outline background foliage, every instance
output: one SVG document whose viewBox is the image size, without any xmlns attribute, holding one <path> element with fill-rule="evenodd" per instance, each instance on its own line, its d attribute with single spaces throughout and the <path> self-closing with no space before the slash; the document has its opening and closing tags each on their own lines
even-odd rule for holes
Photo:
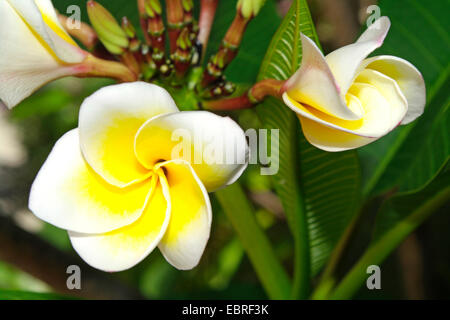
<svg viewBox="0 0 450 320">
<path fill-rule="evenodd" d="M 294 279 L 293 297 L 306 295 L 304 285 L 320 283 L 320 274 L 343 234 L 351 221 L 356 231 L 341 262 L 336 267 L 336 281 L 342 280 L 333 294 L 337 297 L 391 298 L 396 297 L 414 297 L 415 291 L 407 286 L 413 282 L 404 272 L 409 269 L 420 275 L 422 297 L 449 297 L 450 281 L 447 274 L 450 269 L 450 238 L 446 229 L 450 222 L 447 206 L 427 210 L 448 194 L 450 178 L 448 174 L 449 142 L 449 114 L 450 26 L 447 17 L 450 7 L 448 0 L 379 0 L 381 14 L 391 17 L 392 27 L 384 45 L 374 54 L 391 54 L 407 59 L 421 70 L 427 85 L 427 105 L 425 113 L 418 121 L 398 129 L 382 139 L 359 150 L 340 153 L 325 153 L 309 145 L 302 135 L 300 125 L 294 114 L 279 101 L 270 98 L 253 110 L 230 114 L 245 127 L 280 129 L 279 152 L 279 173 L 273 177 L 259 176 L 259 166 L 251 166 L 240 180 L 242 186 L 235 187 L 243 202 L 252 200 L 253 204 L 248 206 L 248 223 L 261 238 L 257 244 L 242 241 L 242 232 L 226 212 L 239 210 L 235 202 L 224 206 L 220 195 L 213 201 L 214 219 L 210 242 L 199 267 L 189 272 L 177 272 L 156 251 L 134 269 L 113 275 L 115 279 L 147 298 L 267 298 L 266 290 L 278 279 L 264 279 L 262 285 L 257 277 L 267 269 L 285 268 Z M 65 132 L 77 126 L 78 108 L 84 98 L 99 88 L 112 82 L 106 80 L 65 79 L 48 85 L 12 111 L 8 118 L 17 129 L 27 159 L 12 166 L 0 163 L 0 215 L 6 215 L 22 228 L 46 241 L 72 258 L 76 259 L 65 232 L 34 220 L 26 210 L 28 191 L 35 175 L 57 139 Z M 301 45 L 298 35 L 301 31 L 319 43 L 315 28 L 326 39 L 328 8 L 332 8 L 335 1 L 308 1 L 312 10 L 313 20 L 306 0 L 294 0 L 289 11 L 281 13 L 282 4 L 274 0 L 268 0 L 257 18 L 251 22 L 238 55 L 226 72 L 228 79 L 244 85 L 265 78 L 287 79 L 301 63 Z M 0 299 L 44 299 L 67 298 L 53 294 L 51 287 L 6 263 L 0 262 Z M 368 263 L 380 263 L 434 211 L 440 212 L 409 238 L 408 247 L 403 246 L 382 267 L 389 281 L 382 293 L 359 289 L 365 275 L 364 266 Z M 221 0 L 206 55 L 214 53 L 234 16 L 236 0 Z M 118 19 L 125 14 L 138 26 L 136 4 L 128 0 L 101 1 Z M 255 267 L 246 253 L 247 248 L 267 242 L 268 250 L 273 258 L 273 264 Z M 55 0 L 55 6 L 63 13 L 68 5 L 78 4 L 82 9 L 82 19 L 86 21 L 85 0 Z M 404 252 L 419 259 L 408 265 L 402 264 Z M 334 48 L 332 41 L 321 41 L 326 53 Z M 287 278 L 279 283 L 280 290 L 290 290 Z M 357 11 L 353 17 L 357 22 Z"/>
</svg>

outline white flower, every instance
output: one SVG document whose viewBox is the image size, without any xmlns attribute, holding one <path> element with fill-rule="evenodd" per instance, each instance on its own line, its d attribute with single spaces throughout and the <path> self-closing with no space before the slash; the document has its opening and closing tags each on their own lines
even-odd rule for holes
<svg viewBox="0 0 450 320">
<path fill-rule="evenodd" d="M 399 125 L 409 123 L 421 115 L 424 111 L 426 96 L 424 80 L 419 71 L 409 62 L 395 56 L 379 56 L 367 58 L 370 53 L 381 46 L 389 30 L 390 22 L 387 17 L 382 17 L 366 30 L 355 43 L 345 46 L 329 54 L 325 57 L 312 40 L 302 34 L 303 57 L 301 67 L 285 84 L 283 98 L 286 105 L 296 112 L 300 120 L 305 137 L 312 144 L 321 149 L 328 151 L 340 151 L 357 148 L 372 142 L 385 135 Z"/>
<path fill-rule="evenodd" d="M 244 132 L 233 120 L 204 111 L 179 112 L 173 100 L 165 90 L 155 85 L 140 82 L 115 85 L 103 88 L 86 99 L 81 106 L 78 128 L 66 133 L 56 144 L 33 184 L 28 205 L 37 217 L 60 228 L 68 230 L 73 247 L 86 262 L 96 268 L 107 271 L 120 271 L 131 267 L 144 259 L 157 245 L 167 261 L 179 269 L 191 269 L 198 264 L 210 235 L 211 217 L 211 207 L 208 192 L 234 182 L 246 168 L 248 148 Z M 174 157 L 174 151 L 181 142 L 173 134 L 178 130 L 191 135 L 192 139 L 184 141 L 191 156 Z M 223 153 L 224 158 L 234 160 L 220 163 L 202 161 L 210 148 Z M 225 136 L 234 143 L 222 144 L 218 142 Z"/>
<path fill-rule="evenodd" d="M 12 108 L 40 87 L 52 80 L 80 72 L 75 67 L 86 58 L 88 53 L 78 47 L 59 22 L 54 8 L 50 0 L 0 0 L 0 98 L 8 108 Z"/>
</svg>

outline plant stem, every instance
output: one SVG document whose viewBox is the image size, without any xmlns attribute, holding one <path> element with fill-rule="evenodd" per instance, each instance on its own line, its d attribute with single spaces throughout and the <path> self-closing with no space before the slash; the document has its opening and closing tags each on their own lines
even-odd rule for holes
<svg viewBox="0 0 450 320">
<path fill-rule="evenodd" d="M 322 274 L 318 284 L 311 296 L 311 299 L 316 300 L 321 300 L 326 299 L 329 293 L 333 288 L 337 280 L 334 277 L 334 273 L 336 269 L 342 255 L 345 249 L 357 223 L 361 215 L 361 211 L 358 211 L 353 217 L 346 229 L 345 229 L 336 246 L 331 254 L 326 267 Z"/>
<path fill-rule="evenodd" d="M 203 108 L 210 110 L 219 111 L 236 110 L 250 108 L 259 103 L 263 100 L 268 96 L 272 96 L 281 99 L 282 93 L 281 89 L 286 81 L 282 81 L 273 79 L 265 79 L 257 83 L 243 95 L 238 97 L 215 100 L 207 100 L 202 103 Z"/>
<path fill-rule="evenodd" d="M 170 52 L 173 53 L 175 52 L 177 46 L 176 45 L 177 40 L 184 26 L 184 11 L 183 6 L 181 0 L 166 0 L 166 10 L 167 14 L 168 30 L 170 45 Z"/>
<path fill-rule="evenodd" d="M 242 14 L 239 8 L 232 23 L 224 37 L 221 45 L 217 53 L 211 57 L 204 72 L 201 84 L 202 88 L 205 88 L 212 84 L 220 79 L 224 71 L 231 62 L 236 56 L 240 45 L 249 22 L 254 18 L 252 16 L 245 18 Z"/>
<path fill-rule="evenodd" d="M 199 27 L 198 42 L 202 47 L 202 60 L 205 54 L 214 18 L 218 3 L 218 0 L 201 0 L 201 4 L 199 22 Z"/>
<path fill-rule="evenodd" d="M 94 56 L 89 54 L 85 60 L 79 64 L 71 67 L 75 69 L 75 76 L 80 77 L 99 77 L 112 78 L 117 80 L 121 82 L 132 82 L 137 80 L 137 75 L 128 68 L 123 64 L 118 62 L 99 59 Z"/>
<path fill-rule="evenodd" d="M 269 241 L 256 220 L 254 214 L 253 209 L 239 183 L 236 183 L 215 193 L 221 205 L 239 237 L 246 252 L 264 288 L 271 299 L 288 299 L 290 294 L 290 284 L 289 279 L 273 250 Z"/>
<path fill-rule="evenodd" d="M 437 193 L 429 200 L 419 207 L 405 219 L 400 222 L 377 241 L 374 245 L 370 247 L 343 279 L 331 295 L 330 299 L 348 299 L 354 295 L 367 277 L 366 270 L 368 266 L 381 264 L 390 253 L 413 231 L 427 218 L 436 210 L 448 201 L 450 194 L 450 186 Z"/>
<path fill-rule="evenodd" d="M 310 249 L 307 219 L 303 201 L 301 198 L 297 207 L 298 212 L 292 218 L 294 222 L 289 224 L 294 226 L 296 230 L 293 231 L 295 244 L 294 261 L 294 274 L 293 285 L 291 295 L 292 299 L 307 299 L 310 287 Z M 300 229 L 300 232 L 296 231 Z"/>
</svg>

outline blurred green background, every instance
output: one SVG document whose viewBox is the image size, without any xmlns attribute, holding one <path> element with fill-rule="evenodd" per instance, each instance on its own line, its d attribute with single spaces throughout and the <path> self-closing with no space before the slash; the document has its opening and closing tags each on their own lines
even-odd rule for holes
<svg viewBox="0 0 450 320">
<path fill-rule="evenodd" d="M 47 85 L 10 112 L 0 106 L 0 299 L 25 299 L 75 296 L 81 298 L 214 299 L 258 299 L 266 296 L 245 253 L 229 222 L 216 201 L 212 196 L 214 217 L 210 241 L 199 266 L 191 271 L 178 271 L 169 265 L 157 250 L 137 266 L 127 271 L 111 275 L 94 271 L 83 263 L 72 250 L 66 232 L 39 221 L 27 209 L 28 194 L 32 181 L 57 139 L 67 131 L 77 126 L 78 109 L 83 99 L 101 87 L 113 83 L 109 80 L 66 78 Z M 368 299 L 399 299 L 450 298 L 450 234 L 447 229 L 450 225 L 449 206 L 445 206 L 406 240 L 382 266 L 382 277 L 383 290 L 373 291 L 362 289 L 355 298 Z M 367 16 L 366 7 L 378 1 L 366 0 L 309 0 L 309 4 L 324 51 L 328 52 L 355 40 Z M 257 209 L 257 220 L 266 231 L 273 244 L 277 255 L 289 271 L 292 264 L 293 245 L 281 203 L 274 193 L 270 178 L 259 175 L 259 167 L 251 166 L 241 179 Z M 245 36 L 242 48 L 237 58 L 226 72 L 230 80 L 248 84 L 255 81 L 261 63 L 272 36 L 290 5 L 290 0 L 268 0 L 260 15 L 251 24 Z M 427 61 L 421 61 L 420 48 L 431 46 L 437 50 L 443 45 L 442 54 L 450 49 L 442 43 L 427 43 L 431 40 L 425 37 L 419 48 L 401 46 L 403 55 L 419 67 L 428 83 L 439 78 L 439 66 L 448 66 L 449 56 L 436 54 Z M 367 245 L 373 219 L 379 205 L 376 201 L 368 209 L 368 217 L 360 224 L 340 267 L 346 270 Z M 222 0 L 212 32 L 208 54 L 214 53 L 234 15 L 235 0 Z M 82 277 L 86 276 L 88 283 L 82 282 L 83 289 L 78 292 L 64 291 L 67 262 L 82 265 Z M 137 13 L 134 1 L 100 1 L 118 17 L 125 15 L 136 21 Z M 396 132 L 374 147 L 360 152 L 364 171 L 374 163 L 373 153 L 395 139 Z M 245 127 L 254 127 L 254 119 L 251 111 L 232 115 Z M 395 32 L 379 52 L 387 54 L 404 39 Z M 78 4 L 83 8 L 82 19 L 86 18 L 83 1 L 67 0 L 55 0 L 54 4 L 63 14 L 67 5 Z M 414 18 L 413 7 L 394 11 L 404 22 Z M 449 26 L 447 18 L 448 11 L 442 10 L 444 34 L 439 36 L 448 38 Z M 430 155 L 425 154 L 418 165 L 425 163 Z M 392 3 L 396 0 L 387 0 L 383 3 Z"/>
</svg>

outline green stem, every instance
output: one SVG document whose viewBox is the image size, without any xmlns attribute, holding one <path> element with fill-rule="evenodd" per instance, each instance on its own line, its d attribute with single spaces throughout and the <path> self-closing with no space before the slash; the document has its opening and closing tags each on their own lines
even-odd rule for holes
<svg viewBox="0 0 450 320">
<path fill-rule="evenodd" d="M 305 212 L 304 211 L 298 214 L 297 222 L 295 224 L 301 231 L 302 229 L 301 235 L 294 238 L 295 245 L 294 260 L 294 274 L 293 285 L 291 295 L 292 299 L 307 299 L 309 294 L 310 284 L 310 256 L 309 239 L 308 230 Z"/>
<path fill-rule="evenodd" d="M 354 216 L 340 238 L 330 257 L 317 286 L 311 296 L 311 299 L 316 300 L 322 300 L 326 299 L 330 292 L 333 288 L 336 282 L 334 275 L 334 273 L 344 251 L 347 246 L 348 242 L 361 215 L 361 211 L 358 211 Z"/>
<path fill-rule="evenodd" d="M 309 231 L 307 217 L 303 195 L 303 191 L 297 182 L 295 181 L 293 185 L 295 192 L 297 201 L 291 210 L 286 210 L 287 217 L 292 234 L 294 238 L 294 275 L 293 286 L 291 296 L 294 299 L 307 299 L 310 291 L 310 268 L 311 258 L 310 254 Z M 297 158 L 296 149 L 293 149 L 292 159 L 293 163 L 299 163 Z M 294 176 L 298 176 L 296 171 Z M 287 209 L 288 205 L 284 204 L 284 205 Z M 295 135 L 298 137 L 299 133 Z"/>
<path fill-rule="evenodd" d="M 344 278 L 330 296 L 331 299 L 348 299 L 354 295 L 367 277 L 366 271 L 368 266 L 381 264 L 388 255 L 413 231 L 427 218 L 449 200 L 450 194 L 450 188 L 446 187 L 429 200 L 419 207 L 410 215 L 405 219 L 401 221 L 372 246 L 366 252 Z"/>
<path fill-rule="evenodd" d="M 216 192 L 215 194 L 232 224 L 264 288 L 271 299 L 288 299 L 290 291 L 290 282 L 285 270 L 283 268 L 274 252 L 272 247 L 268 239 L 257 222 L 254 215 L 252 206 L 248 201 L 246 196 L 242 188 L 237 182 L 226 188 Z"/>
</svg>

